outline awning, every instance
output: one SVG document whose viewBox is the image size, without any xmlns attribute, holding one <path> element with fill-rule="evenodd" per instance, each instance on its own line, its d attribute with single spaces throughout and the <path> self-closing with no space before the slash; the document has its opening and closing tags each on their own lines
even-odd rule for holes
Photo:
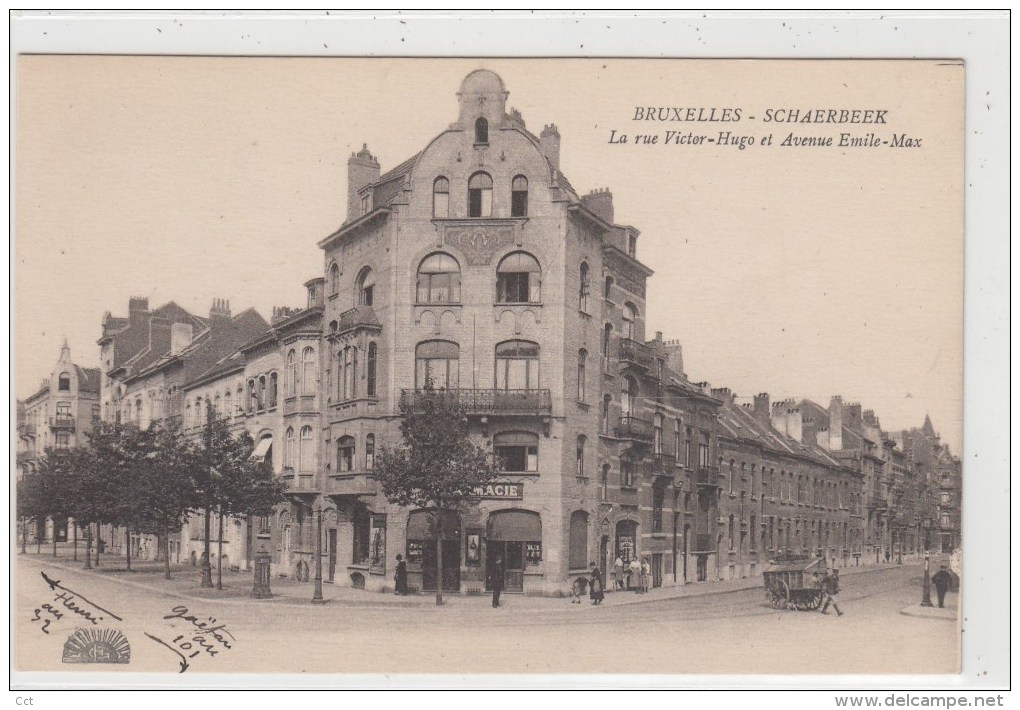
<svg viewBox="0 0 1020 710">
<path fill-rule="evenodd" d="M 410 514 L 407 525 L 405 539 L 410 540 L 434 540 L 436 536 L 436 514 L 424 511 L 415 511 Z M 444 540 L 455 540 L 459 538 L 460 532 L 460 517 L 458 513 L 451 511 L 446 511 L 443 515 Z"/>
<path fill-rule="evenodd" d="M 488 521 L 488 541 L 527 541 L 538 542 L 542 541 L 541 522 L 539 514 L 529 511 L 513 510 L 509 511 L 501 511 L 490 514 Z"/>
<path fill-rule="evenodd" d="M 273 441 L 271 436 L 268 436 L 261 439 L 257 444 L 251 456 L 251 460 L 261 461 L 264 460 L 272 445 Z"/>
</svg>

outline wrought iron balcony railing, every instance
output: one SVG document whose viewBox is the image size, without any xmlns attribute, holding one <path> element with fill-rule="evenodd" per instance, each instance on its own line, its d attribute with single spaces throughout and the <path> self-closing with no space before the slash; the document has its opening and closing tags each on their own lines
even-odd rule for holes
<svg viewBox="0 0 1020 710">
<path fill-rule="evenodd" d="M 620 361 L 632 363 L 646 369 L 651 367 L 654 362 L 654 356 L 651 350 L 644 344 L 628 338 L 619 338 L 618 356 Z"/>
<path fill-rule="evenodd" d="M 653 477 L 673 478 L 677 472 L 677 463 L 674 455 L 667 453 L 658 453 L 653 456 L 651 464 L 651 470 Z"/>
<path fill-rule="evenodd" d="M 719 487 L 720 483 L 720 475 L 718 466 L 711 466 L 701 465 L 695 471 L 695 483 L 700 486 Z"/>
<path fill-rule="evenodd" d="M 436 394 L 454 401 L 463 408 L 468 415 L 477 416 L 531 416 L 552 414 L 551 391 L 547 389 L 514 390 L 480 389 L 453 389 L 436 391 Z M 428 395 L 425 391 L 401 390 L 401 404 L 413 407 L 420 406 Z"/>
<path fill-rule="evenodd" d="M 652 423 L 646 420 L 637 418 L 632 416 L 622 416 L 617 426 L 617 438 L 630 440 L 647 443 L 652 441 L 654 435 Z"/>
<path fill-rule="evenodd" d="M 73 415 L 67 414 L 59 414 L 50 418 L 50 425 L 52 429 L 73 430 L 75 429 L 75 419 Z"/>
</svg>

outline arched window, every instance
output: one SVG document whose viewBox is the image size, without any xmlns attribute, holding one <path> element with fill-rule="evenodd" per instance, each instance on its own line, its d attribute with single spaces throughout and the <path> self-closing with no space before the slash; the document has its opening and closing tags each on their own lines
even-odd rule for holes
<svg viewBox="0 0 1020 710">
<path fill-rule="evenodd" d="M 295 435 L 292 427 L 288 427 L 285 434 L 284 445 L 284 466 L 291 469 L 294 469 L 295 447 Z"/>
<path fill-rule="evenodd" d="M 332 263 L 329 269 L 329 287 L 331 296 L 339 292 L 339 280 L 340 272 L 339 267 L 336 263 Z"/>
<path fill-rule="evenodd" d="M 511 203 L 511 217 L 525 217 L 528 213 L 528 181 L 526 177 L 522 175 L 517 175 L 512 180 Z"/>
<path fill-rule="evenodd" d="M 236 414 L 233 408 L 232 394 L 229 389 L 225 392 L 224 399 L 224 414 L 229 419 L 233 418 Z M 165 396 L 162 402 L 162 408 L 165 414 L 166 413 L 167 405 L 167 401 Z"/>
<path fill-rule="evenodd" d="M 503 469 L 508 472 L 538 472 L 538 447 L 539 439 L 538 435 L 528 432 L 504 432 L 494 435 L 494 450 L 496 455 L 503 464 Z"/>
<path fill-rule="evenodd" d="M 612 325 L 609 323 L 605 323 L 603 331 L 602 342 L 601 346 L 603 361 L 603 367 L 604 371 L 609 372 L 611 338 L 612 334 Z"/>
<path fill-rule="evenodd" d="M 314 349 L 310 347 L 306 347 L 303 351 L 302 358 L 302 394 L 307 395 L 314 394 L 316 382 L 316 370 L 315 353 Z"/>
<path fill-rule="evenodd" d="M 142 402 L 141 398 L 136 399 L 135 414 L 135 424 L 140 427 L 142 419 Z"/>
<path fill-rule="evenodd" d="M 70 375 L 66 372 L 61 372 L 58 378 L 58 391 L 70 391 Z"/>
<path fill-rule="evenodd" d="M 497 267 L 497 303 L 537 303 L 541 301 L 541 268 L 537 260 L 531 255 L 525 252 L 513 252 L 502 259 Z"/>
<path fill-rule="evenodd" d="M 273 408 L 277 406 L 278 392 L 278 376 L 276 372 L 272 372 L 269 377 L 269 387 L 268 392 L 267 405 L 269 408 Z M 228 394 L 228 409 L 229 407 L 229 392 Z"/>
<path fill-rule="evenodd" d="M 265 408 L 267 384 L 265 375 L 261 375 L 258 380 L 257 401 L 257 409 L 261 410 Z"/>
<path fill-rule="evenodd" d="M 601 472 L 600 485 L 601 500 L 607 500 L 608 496 L 608 485 L 610 468 L 610 464 L 603 464 Z"/>
<path fill-rule="evenodd" d="M 357 286 L 357 297 L 356 301 L 358 305 L 369 306 L 373 306 L 373 301 L 375 277 L 374 273 L 370 267 L 364 267 L 361 271 L 356 282 Z"/>
<path fill-rule="evenodd" d="M 427 382 L 431 382 L 432 387 L 436 389 L 457 389 L 459 385 L 459 345 L 453 342 L 438 340 L 420 342 L 416 347 L 415 387 L 419 390 L 425 388 Z"/>
<path fill-rule="evenodd" d="M 433 218 L 447 218 L 449 215 L 449 182 L 447 178 L 440 176 L 435 179 L 433 187 Z"/>
<path fill-rule="evenodd" d="M 213 409 L 217 416 L 221 415 L 223 413 L 221 407 L 221 398 L 219 394 L 216 394 L 214 400 Z"/>
<path fill-rule="evenodd" d="M 459 264 L 455 258 L 446 253 L 438 252 L 426 257 L 419 266 L 417 274 L 416 301 L 421 304 L 444 304 L 459 303 L 461 296 L 461 270 Z"/>
<path fill-rule="evenodd" d="M 587 262 L 582 262 L 580 266 L 579 281 L 579 310 L 585 313 L 589 313 L 588 305 L 588 301 L 590 289 L 589 274 L 589 268 Z"/>
<path fill-rule="evenodd" d="M 630 303 L 626 303 L 623 315 L 623 323 L 624 337 L 633 340 L 637 340 L 638 331 L 637 324 L 638 313 L 636 307 Z"/>
<path fill-rule="evenodd" d="M 297 374 L 296 353 L 293 349 L 288 352 L 287 358 L 286 381 L 286 393 L 288 397 L 296 396 L 296 386 Z"/>
<path fill-rule="evenodd" d="M 366 396 L 371 397 L 376 397 L 377 393 L 377 344 L 374 342 L 370 342 L 368 347 L 366 381 Z"/>
<path fill-rule="evenodd" d="M 349 472 L 354 470 L 355 462 L 355 441 L 353 437 L 349 436 L 342 436 L 337 441 L 337 472 Z"/>
<path fill-rule="evenodd" d="M 582 478 L 585 476 L 585 465 L 584 461 L 585 457 L 585 453 L 586 437 L 582 434 L 577 437 L 576 444 L 576 473 L 577 477 Z"/>
<path fill-rule="evenodd" d="M 477 144 L 488 144 L 488 121 L 483 117 L 479 117 L 475 122 L 474 131 L 475 129 L 475 138 L 474 142 Z"/>
<path fill-rule="evenodd" d="M 342 349 L 338 356 L 339 360 L 338 367 L 338 396 L 341 401 L 347 401 L 356 398 L 356 375 L 358 355 L 358 349 L 354 346 L 347 346 Z"/>
<path fill-rule="evenodd" d="M 586 366 L 587 350 L 581 349 L 578 354 L 577 377 L 577 400 L 580 402 L 586 402 Z"/>
<path fill-rule="evenodd" d="M 497 344 L 495 351 L 495 382 L 497 390 L 533 390 L 539 388 L 539 345 L 533 342 L 521 340 L 512 340 Z"/>
<path fill-rule="evenodd" d="M 299 470 L 305 472 L 313 471 L 315 467 L 315 451 L 314 442 L 312 436 L 312 427 L 306 426 L 301 429 L 300 436 L 300 451 Z"/>
<path fill-rule="evenodd" d="M 573 570 L 586 569 L 588 562 L 588 514 L 583 511 L 573 511 L 570 518 L 569 539 L 569 568 Z"/>
<path fill-rule="evenodd" d="M 601 423 L 601 430 L 604 435 L 608 435 L 610 430 L 609 425 L 609 414 L 610 410 L 611 396 L 607 394 L 603 398 L 602 402 Z"/>
<path fill-rule="evenodd" d="M 468 185 L 468 197 L 469 217 L 490 217 L 492 212 L 492 179 L 487 173 L 477 172 L 470 177 Z"/>
<path fill-rule="evenodd" d="M 243 389 L 243 385 L 239 383 L 237 387 L 236 393 L 237 405 L 237 411 L 238 417 L 244 413 L 245 405 L 244 407 Z M 176 399 L 176 395 L 172 395 L 172 400 Z"/>
<path fill-rule="evenodd" d="M 729 462 L 729 492 L 734 494 L 735 490 L 734 486 L 735 468 L 735 462 L 732 458 Z"/>
<path fill-rule="evenodd" d="M 366 445 L 365 447 L 366 451 L 365 456 L 365 469 L 370 471 L 374 469 L 375 443 L 375 438 L 374 434 L 367 434 L 365 441 Z"/>
<path fill-rule="evenodd" d="M 653 430 L 654 434 L 653 438 L 654 454 L 662 454 L 663 450 L 663 416 L 660 414 L 655 414 L 653 418 Z"/>
<path fill-rule="evenodd" d="M 613 278 L 611 276 L 607 276 L 605 280 L 604 287 L 604 298 L 611 301 L 612 289 L 614 282 Z"/>
<path fill-rule="evenodd" d="M 638 388 L 636 380 L 633 377 L 625 376 L 621 393 L 621 415 L 625 417 L 633 416 L 635 410 L 638 393 Z"/>
</svg>

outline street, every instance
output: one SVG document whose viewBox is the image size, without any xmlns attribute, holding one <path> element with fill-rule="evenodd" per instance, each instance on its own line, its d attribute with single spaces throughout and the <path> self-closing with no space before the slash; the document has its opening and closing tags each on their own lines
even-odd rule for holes
<svg viewBox="0 0 1020 710">
<path fill-rule="evenodd" d="M 493 610 L 486 599 L 451 596 L 446 606 L 317 606 L 234 599 L 183 599 L 80 571 L 50 565 L 43 559 L 17 560 L 16 656 L 18 670 L 193 673 L 265 672 L 288 673 L 605 673 L 718 674 L 817 673 L 941 674 L 957 672 L 959 647 L 958 625 L 946 619 L 905 616 L 900 611 L 920 601 L 921 569 L 916 563 L 843 576 L 840 603 L 845 615 L 774 610 L 764 605 L 762 588 L 616 605 L 611 594 L 604 606 L 505 595 L 505 607 Z M 118 630 L 130 645 L 130 663 L 73 665 L 61 662 L 65 643 L 77 627 L 85 630 L 86 639 L 105 629 Z M 949 594 L 946 606 L 956 606 L 956 594 Z"/>
</svg>

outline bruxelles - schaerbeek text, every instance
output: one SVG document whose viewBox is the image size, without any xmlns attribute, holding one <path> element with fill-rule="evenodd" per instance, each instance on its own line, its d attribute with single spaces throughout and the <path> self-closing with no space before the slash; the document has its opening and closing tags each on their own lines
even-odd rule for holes
<svg viewBox="0 0 1020 710">
<path fill-rule="evenodd" d="M 906 131 L 888 127 L 889 110 L 880 108 L 768 108 L 752 112 L 740 107 L 710 107 L 634 106 L 628 130 L 611 128 L 607 143 L 615 145 L 654 146 L 719 146 L 744 150 L 751 147 L 865 149 L 882 148 L 922 148 L 923 138 Z"/>
</svg>

